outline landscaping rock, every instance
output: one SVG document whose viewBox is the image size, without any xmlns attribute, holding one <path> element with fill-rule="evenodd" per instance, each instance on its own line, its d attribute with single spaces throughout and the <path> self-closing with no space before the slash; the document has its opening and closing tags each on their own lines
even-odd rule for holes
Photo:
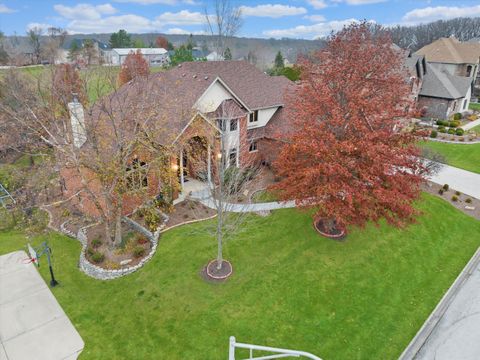
<svg viewBox="0 0 480 360">
<path fill-rule="evenodd" d="M 120 261 L 120 265 L 124 266 L 125 265 L 130 264 L 128 263 L 132 262 L 132 259 L 128 259 Z"/>
<path fill-rule="evenodd" d="M 471 206 L 467 206 L 469 205 L 465 206 L 466 211 L 467 210 L 471 210 L 472 211 L 476 209 L 475 207 Z"/>
</svg>

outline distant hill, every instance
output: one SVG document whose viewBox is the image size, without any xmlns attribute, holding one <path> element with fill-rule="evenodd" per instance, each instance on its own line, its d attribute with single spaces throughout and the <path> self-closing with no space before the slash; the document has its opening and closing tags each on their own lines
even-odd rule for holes
<svg viewBox="0 0 480 360">
<path fill-rule="evenodd" d="M 239 37 L 235 37 L 229 40 L 229 45 L 233 59 L 245 58 L 249 52 L 253 52 L 257 60 L 257 66 L 263 69 L 270 67 L 273 63 L 276 54 L 279 50 L 287 60 L 292 63 L 296 62 L 297 56 L 303 53 L 307 53 L 320 48 L 325 44 L 324 40 L 284 39 L 266 39 Z M 137 39 L 141 39 L 146 45 L 154 44 L 157 36 L 162 36 L 168 39 L 174 46 L 178 46 L 187 42 L 190 35 L 172 35 L 157 33 L 147 33 L 143 34 L 131 34 L 132 40 Z M 64 47 L 68 49 L 72 41 L 79 39 L 95 39 L 108 45 L 111 34 L 76 34 L 66 36 Z M 31 48 L 25 36 L 8 36 L 5 40 L 11 43 L 11 45 L 25 52 L 31 52 Z M 211 36 L 205 35 L 193 35 L 192 39 L 197 46 L 207 49 L 213 50 L 213 40 Z"/>
</svg>

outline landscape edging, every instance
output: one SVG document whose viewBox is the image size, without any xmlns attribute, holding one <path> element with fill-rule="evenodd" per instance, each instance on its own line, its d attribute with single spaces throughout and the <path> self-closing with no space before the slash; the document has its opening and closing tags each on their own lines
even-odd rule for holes
<svg viewBox="0 0 480 360">
<path fill-rule="evenodd" d="M 91 224 L 80 228 L 76 234 L 66 228 L 65 226 L 68 222 L 68 220 L 60 225 L 60 231 L 68 236 L 78 240 L 82 244 L 82 248 L 80 254 L 78 268 L 87 275 L 98 280 L 112 280 L 133 273 L 141 268 L 152 258 L 156 251 L 158 244 L 158 240 L 161 230 L 165 225 L 165 223 L 160 226 L 152 236 L 148 236 L 149 241 L 153 244 L 147 256 L 140 260 L 140 262 L 136 265 L 119 269 L 105 269 L 93 264 L 87 259 L 85 255 L 88 245 L 88 241 L 86 231 L 89 227 L 99 224 L 97 223 Z"/>
</svg>

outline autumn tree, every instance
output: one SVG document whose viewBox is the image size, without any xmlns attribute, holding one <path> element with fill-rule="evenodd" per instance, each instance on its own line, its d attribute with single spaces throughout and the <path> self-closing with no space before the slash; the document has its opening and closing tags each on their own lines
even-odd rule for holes
<svg viewBox="0 0 480 360">
<path fill-rule="evenodd" d="M 411 202 L 419 196 L 424 166 L 417 158 L 419 154 L 413 134 L 400 130 L 399 121 L 406 116 L 405 109 L 412 105 L 409 99 L 408 77 L 401 55 L 386 34 L 372 36 L 366 23 L 351 25 L 330 37 L 325 48 L 314 53 L 312 57 L 301 61 L 302 81 L 288 101 L 289 117 L 296 120 L 292 132 L 275 165 L 281 181 L 272 188 L 282 191 L 282 199 L 295 199 L 299 207 L 313 209 L 316 227 L 333 235 L 340 234 L 345 227 L 351 225 L 363 225 L 368 221 L 378 222 L 383 217 L 390 223 L 399 226 L 412 219 L 416 212 Z"/>
<path fill-rule="evenodd" d="M 130 52 L 127 56 L 121 68 L 119 75 L 119 84 L 122 85 L 137 77 L 142 76 L 147 76 L 149 73 L 149 65 L 147 61 L 143 56 L 140 50 L 135 51 L 137 52 Z"/>
<path fill-rule="evenodd" d="M 158 36 L 155 41 L 155 43 L 156 47 L 160 48 L 169 49 L 169 44 L 168 40 L 164 37 L 162 36 Z"/>
</svg>

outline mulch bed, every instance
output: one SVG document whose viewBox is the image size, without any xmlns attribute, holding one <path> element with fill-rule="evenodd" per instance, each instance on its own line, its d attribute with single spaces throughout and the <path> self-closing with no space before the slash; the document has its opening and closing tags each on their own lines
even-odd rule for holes
<svg viewBox="0 0 480 360">
<path fill-rule="evenodd" d="M 233 273 L 233 268 L 230 262 L 226 260 L 223 260 L 221 269 L 217 269 L 217 260 L 215 259 L 209 262 L 202 270 L 200 274 L 203 279 L 209 282 L 217 283 L 226 281 Z"/>
<path fill-rule="evenodd" d="M 470 196 L 464 194 L 456 195 L 456 189 L 450 189 L 446 191 L 441 195 L 439 191 L 443 186 L 430 182 L 425 183 L 421 189 L 448 202 L 459 210 L 468 215 L 480 220 L 480 200 Z M 452 196 L 456 196 L 459 199 L 456 201 L 452 201 Z M 475 210 L 469 210 L 465 208 L 466 206 L 475 208 Z M 465 202 L 467 199 L 471 199 L 470 203 Z"/>
<path fill-rule="evenodd" d="M 125 224 L 122 224 L 122 229 L 123 243 L 121 247 L 115 248 L 110 244 L 105 241 L 104 228 L 104 224 L 98 224 L 87 229 L 88 247 L 103 254 L 105 258 L 102 262 L 98 263 L 93 262 L 87 250 L 86 256 L 91 263 L 106 269 L 120 269 L 120 268 L 133 266 L 139 263 L 150 251 L 152 244 L 146 237 L 134 231 Z M 137 247 L 143 248 L 143 255 L 139 256 L 135 256 L 134 251 Z M 95 239 L 100 240 L 102 244 L 96 245 L 92 243 Z M 120 265 L 120 262 L 126 260 L 131 260 L 128 264 Z"/>
<path fill-rule="evenodd" d="M 327 229 L 326 223 L 326 219 L 315 219 L 313 224 L 316 231 L 322 235 L 322 236 L 335 240 L 339 241 L 343 241 L 345 238 L 347 234 L 346 233 L 346 229 L 344 228 L 335 227 L 334 229 Z"/>
<path fill-rule="evenodd" d="M 197 220 L 206 219 L 211 217 L 216 214 L 216 211 L 207 207 L 201 203 L 189 200 L 186 200 L 174 206 L 174 209 L 172 213 L 168 214 L 169 218 L 168 222 L 166 224 L 166 228 L 167 228 L 187 222 Z"/>
</svg>

